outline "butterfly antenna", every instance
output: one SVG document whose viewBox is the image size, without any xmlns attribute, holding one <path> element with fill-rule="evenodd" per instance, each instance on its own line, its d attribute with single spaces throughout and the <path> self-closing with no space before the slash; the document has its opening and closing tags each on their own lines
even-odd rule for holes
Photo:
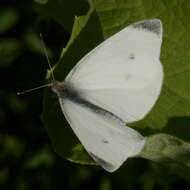
<svg viewBox="0 0 190 190">
<path fill-rule="evenodd" d="M 17 95 L 21 95 L 29 92 L 34 91 L 38 89 L 44 88 L 45 87 L 49 87 L 53 85 L 54 84 L 51 83 L 47 84 L 37 87 L 30 89 L 20 92 L 17 92 Z"/>
<path fill-rule="evenodd" d="M 42 44 L 43 50 L 45 54 L 45 56 L 47 60 L 47 62 L 51 72 L 50 71 L 53 81 L 55 81 L 55 78 L 53 73 L 53 69 L 52 69 L 50 60 L 47 53 L 47 49 L 43 38 L 42 33 L 40 33 L 41 42 Z"/>
<path fill-rule="evenodd" d="M 51 66 L 51 63 L 48 56 L 47 51 L 43 38 L 42 34 L 40 33 L 41 42 L 42 44 L 43 50 L 45 54 L 45 56 L 47 60 L 48 65 L 51 72 L 52 80 L 55 81 L 55 76 L 54 78 L 53 70 Z M 17 95 L 20 95 L 33 91 L 47 87 L 49 87 L 53 86 L 53 83 L 51 83 L 43 85 L 30 89 L 20 92 L 17 92 Z"/>
</svg>

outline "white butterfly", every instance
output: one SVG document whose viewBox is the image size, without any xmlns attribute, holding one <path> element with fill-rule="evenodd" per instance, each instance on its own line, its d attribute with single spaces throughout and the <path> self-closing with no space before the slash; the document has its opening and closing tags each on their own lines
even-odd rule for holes
<svg viewBox="0 0 190 190">
<path fill-rule="evenodd" d="M 126 123 L 142 119 L 152 108 L 160 93 L 163 79 L 163 72 L 162 65 L 159 60 L 162 40 L 162 25 L 160 20 L 156 19 L 144 20 L 130 25 L 103 42 L 84 57 L 79 62 L 71 71 L 66 78 L 64 82 L 60 82 L 54 81 L 51 85 L 53 90 L 58 96 L 62 111 L 74 132 L 93 159 L 106 170 L 110 172 L 117 170 L 128 157 L 132 157 L 138 155 L 143 149 L 146 139 L 135 130 L 126 126 Z"/>
<path fill-rule="evenodd" d="M 133 129 L 126 126 L 125 123 L 142 119 L 152 108 L 160 93 L 163 77 L 163 70 L 159 59 L 162 40 L 162 25 L 160 20 L 156 19 L 144 20 L 130 25 L 103 42 L 84 57 L 79 62 L 68 75 L 64 82 L 53 82 L 52 89 L 58 96 L 62 111 L 74 132 L 87 151 L 97 163 L 110 172 L 117 170 L 128 157 L 132 157 L 138 155 L 142 150 L 146 139 Z"/>
<path fill-rule="evenodd" d="M 103 167 L 107 171 L 112 172 L 119 168 L 126 159 L 137 155 L 141 152 L 145 143 L 145 138 L 133 129 L 126 126 L 125 123 L 142 119 L 150 110 L 159 96 L 163 79 L 163 70 L 159 59 L 162 40 L 162 25 L 160 20 L 156 19 L 144 20 L 130 25 L 103 42 L 84 57 L 79 62 L 68 75 L 64 82 L 54 82 L 52 86 L 53 90 L 58 96 L 62 111 L 74 132 L 87 151 L 97 163 Z"/>
</svg>

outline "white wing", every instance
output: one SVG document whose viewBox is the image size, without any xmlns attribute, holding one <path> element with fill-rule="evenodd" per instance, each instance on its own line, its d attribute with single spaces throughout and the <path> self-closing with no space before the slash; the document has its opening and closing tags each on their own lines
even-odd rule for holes
<svg viewBox="0 0 190 190">
<path fill-rule="evenodd" d="M 120 119 L 102 109 L 97 107 L 94 105 L 89 105 L 81 100 L 76 100 L 71 97 L 72 101 L 67 98 L 59 98 L 60 104 L 65 116 L 68 121 L 74 132 L 81 142 L 87 151 L 97 163 L 103 167 L 106 171 L 112 172 L 119 168 L 122 164 L 128 157 L 135 156 L 140 152 L 144 145 L 145 139 L 138 133 L 134 130 L 130 128 L 125 126 Z"/>
<path fill-rule="evenodd" d="M 151 109 L 159 95 L 163 78 L 163 73 L 162 66 L 159 60 L 161 43 L 162 41 L 162 26 L 161 21 L 157 19 L 146 20 L 132 24 L 102 43 L 83 58 L 73 69 L 66 78 L 65 83 L 70 83 L 80 90 L 85 98 L 91 102 L 110 111 L 127 122 L 130 122 L 142 119 Z"/>
</svg>

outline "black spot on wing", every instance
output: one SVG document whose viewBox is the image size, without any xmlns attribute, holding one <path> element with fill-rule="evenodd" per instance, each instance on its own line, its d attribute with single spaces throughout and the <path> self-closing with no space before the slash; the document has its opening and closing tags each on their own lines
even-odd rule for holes
<svg viewBox="0 0 190 190">
<path fill-rule="evenodd" d="M 100 165 L 105 169 L 109 171 L 113 171 L 115 167 L 114 166 L 114 165 L 99 157 L 91 152 L 89 152 L 90 155 L 95 161 L 96 162 Z"/>
<path fill-rule="evenodd" d="M 104 139 L 104 140 L 101 141 L 105 144 L 109 144 L 109 141 L 108 141 Z"/>
<path fill-rule="evenodd" d="M 131 60 L 134 60 L 135 58 L 135 56 L 132 52 L 129 56 L 130 61 Z"/>
<path fill-rule="evenodd" d="M 162 34 L 161 33 L 161 26 L 162 28 L 161 23 L 162 22 L 158 19 L 153 19 L 151 20 L 146 20 L 135 23 L 132 25 L 135 29 L 136 28 L 142 29 L 147 31 L 152 32 L 158 35 Z"/>
</svg>

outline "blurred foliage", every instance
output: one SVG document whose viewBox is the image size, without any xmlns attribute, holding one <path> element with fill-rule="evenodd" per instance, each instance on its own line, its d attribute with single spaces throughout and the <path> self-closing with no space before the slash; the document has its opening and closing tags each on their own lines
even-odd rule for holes
<svg viewBox="0 0 190 190">
<path fill-rule="evenodd" d="M 66 74 L 76 61 L 104 38 L 101 36 L 109 36 L 112 32 L 107 29 L 101 33 L 98 21 L 94 27 L 93 31 L 98 37 L 86 45 L 85 34 L 92 31 L 88 30 L 94 25 L 95 14 L 91 16 L 89 21 L 80 15 L 88 14 L 88 6 L 87 1 L 81 0 L 75 4 L 76 1 L 56 0 L 34 0 L 22 0 L 18 1 L 14 0 L 2 0 L 0 6 L 0 78 L 1 82 L 0 95 L 0 189 L 29 190 L 34 188 L 43 190 L 62 189 L 80 190 L 81 189 L 90 189 L 94 190 L 133 189 L 151 190 L 158 189 L 168 190 L 183 189 L 190 189 L 190 182 L 184 176 L 179 174 L 166 166 L 148 160 L 137 158 L 129 159 L 119 170 L 112 174 L 106 172 L 101 168 L 92 165 L 88 166 L 73 163 L 59 157 L 52 149 L 51 143 L 45 129 L 42 124 L 41 120 L 43 91 L 39 91 L 21 96 L 17 96 L 16 92 L 44 84 L 48 66 L 41 47 L 39 33 L 43 34 L 44 40 L 48 47 L 48 53 L 51 59 L 52 63 L 56 63 L 60 58 L 60 54 L 62 53 L 63 60 L 71 64 L 65 68 L 64 76 L 56 70 L 57 79 L 63 79 Z M 80 20 L 74 23 L 75 28 L 78 24 L 84 27 L 82 23 L 91 27 L 82 30 L 82 36 L 75 38 L 76 43 L 69 47 L 73 51 L 67 51 L 68 45 L 63 53 L 62 50 L 66 45 L 70 37 L 75 16 L 79 16 Z M 178 134 L 184 140 L 188 140 L 187 128 L 185 137 L 181 131 L 179 134 L 176 123 L 184 123 L 189 124 L 187 116 L 182 122 L 181 118 L 177 119 L 172 119 L 167 126 L 166 132 L 173 135 Z M 105 14 L 112 15 L 105 11 L 101 12 L 101 6 L 98 10 L 104 16 Z M 53 113 L 57 109 L 58 104 L 52 106 Z M 67 133 L 68 137 L 72 133 L 68 127 Z M 80 154 L 81 147 L 80 146 L 75 149 Z M 69 139 L 71 143 L 77 139 Z M 181 144 L 182 148 L 186 148 L 185 144 Z M 189 158 L 184 158 L 187 163 Z M 145 1 L 138 1 L 144 4 Z M 138 15 L 141 12 L 135 11 Z M 190 18 L 183 16 L 187 20 Z M 75 36 L 77 36 L 80 31 L 78 31 Z M 130 8 L 131 3 L 127 4 Z M 140 5 L 137 2 L 136 7 Z M 176 127 L 172 130 L 174 124 Z M 170 2 L 178 2 L 174 0 Z M 109 26 L 109 22 L 105 25 Z"/>
</svg>

